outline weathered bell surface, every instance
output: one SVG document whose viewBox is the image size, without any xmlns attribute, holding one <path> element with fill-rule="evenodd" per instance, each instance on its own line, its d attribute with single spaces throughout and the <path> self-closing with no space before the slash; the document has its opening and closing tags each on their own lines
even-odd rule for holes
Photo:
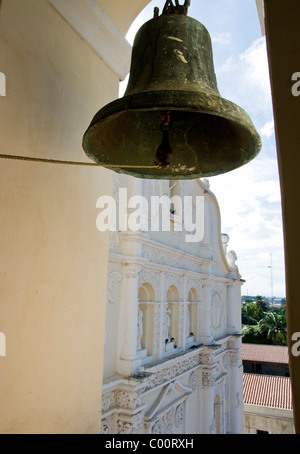
<svg viewBox="0 0 300 454">
<path fill-rule="evenodd" d="M 241 108 L 220 96 L 213 65 L 211 40 L 208 32 L 204 26 L 196 20 L 183 14 L 174 14 L 169 10 L 167 14 L 155 17 L 143 25 L 136 35 L 133 47 L 129 82 L 124 97 L 107 105 L 96 114 L 84 136 L 83 147 L 87 155 L 95 161 L 116 171 L 139 177 L 161 179 L 189 179 L 220 174 L 230 171 L 247 163 L 259 153 L 261 146 L 260 138 L 248 114 Z"/>
</svg>

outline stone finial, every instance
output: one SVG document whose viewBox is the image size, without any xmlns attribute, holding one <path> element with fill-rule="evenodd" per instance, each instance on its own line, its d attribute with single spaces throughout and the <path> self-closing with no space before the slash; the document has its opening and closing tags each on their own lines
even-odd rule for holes
<svg viewBox="0 0 300 454">
<path fill-rule="evenodd" d="M 231 268 L 237 268 L 237 267 L 236 263 L 235 263 L 237 259 L 237 255 L 236 255 L 235 251 L 229 251 L 226 256 L 228 263 L 229 264 Z"/>
</svg>

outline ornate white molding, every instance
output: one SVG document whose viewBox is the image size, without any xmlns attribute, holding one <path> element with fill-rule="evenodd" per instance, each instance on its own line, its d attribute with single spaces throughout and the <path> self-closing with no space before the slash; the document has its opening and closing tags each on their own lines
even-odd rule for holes
<svg viewBox="0 0 300 454">
<path fill-rule="evenodd" d="M 207 267 L 212 261 L 209 259 L 205 259 L 187 254 L 179 250 L 156 243 L 153 241 L 147 243 L 145 241 L 142 247 L 142 256 L 150 262 L 161 265 L 167 265 L 168 267 L 177 268 L 180 270 L 186 270 L 191 271 L 197 273 L 203 273 L 203 267 Z"/>
<path fill-rule="evenodd" d="M 193 389 L 192 389 L 181 384 L 179 381 L 175 380 L 175 381 L 171 382 L 163 388 L 157 399 L 152 406 L 145 416 L 147 420 L 154 420 L 160 412 L 162 408 L 165 408 L 165 401 L 167 398 L 167 396 L 178 391 L 183 394 L 180 399 L 185 399 L 189 395 L 193 393 Z"/>
<path fill-rule="evenodd" d="M 193 398 L 198 399 L 199 391 L 211 393 L 212 399 L 217 395 L 220 397 L 221 425 L 221 432 L 225 433 L 229 425 L 229 419 L 225 420 L 225 410 L 232 395 L 229 391 L 230 373 L 228 369 L 231 364 L 231 355 L 237 352 L 227 348 L 229 343 L 235 343 L 233 337 L 227 337 L 220 340 L 220 344 L 208 347 L 201 347 L 193 351 L 188 352 L 154 366 L 146 367 L 141 374 L 127 378 L 119 378 L 103 384 L 102 408 L 102 434 L 113 433 L 117 434 L 152 433 L 162 434 L 185 433 L 186 428 L 185 424 L 187 411 L 186 402 Z M 240 395 L 235 392 L 233 396 L 235 409 L 241 401 Z M 213 399 L 209 403 L 213 406 Z"/>
<path fill-rule="evenodd" d="M 147 283 L 151 284 L 152 287 L 154 291 L 156 299 L 157 299 L 159 293 L 160 273 L 151 269 L 143 268 L 139 274 L 139 278 L 138 282 L 139 290 L 142 285 Z"/>
<path fill-rule="evenodd" d="M 205 387 L 213 387 L 215 383 L 215 369 L 211 368 L 213 369 L 209 369 L 203 370 L 202 375 L 202 386 Z"/>
<path fill-rule="evenodd" d="M 131 51 L 131 47 L 115 24 L 94 0 L 48 0 L 48 1 L 80 37 L 84 39 L 101 59 L 117 74 L 119 80 L 124 80 L 128 73 L 130 68 Z"/>
<path fill-rule="evenodd" d="M 139 412 L 139 413 L 132 415 L 119 414 L 118 417 L 117 424 L 118 434 L 141 434 L 142 432 L 142 428 L 143 424 L 144 416 L 143 412 Z"/>
</svg>

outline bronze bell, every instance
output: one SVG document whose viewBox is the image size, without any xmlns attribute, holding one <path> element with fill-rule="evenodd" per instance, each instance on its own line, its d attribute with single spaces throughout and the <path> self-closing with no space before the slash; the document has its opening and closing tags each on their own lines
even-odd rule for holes
<svg viewBox="0 0 300 454">
<path fill-rule="evenodd" d="M 261 140 L 248 114 L 241 108 L 220 96 L 213 65 L 211 39 L 205 27 L 195 19 L 186 16 L 189 0 L 183 6 L 167 1 L 162 16 L 158 16 L 158 8 L 155 8 L 154 18 L 143 25 L 136 35 L 133 47 L 129 82 L 124 97 L 105 106 L 96 114 L 83 138 L 83 147 L 87 155 L 96 162 L 118 172 L 129 174 L 137 177 L 161 179 L 191 179 L 216 175 L 230 171 L 247 163 L 259 153 L 261 146 Z"/>
</svg>

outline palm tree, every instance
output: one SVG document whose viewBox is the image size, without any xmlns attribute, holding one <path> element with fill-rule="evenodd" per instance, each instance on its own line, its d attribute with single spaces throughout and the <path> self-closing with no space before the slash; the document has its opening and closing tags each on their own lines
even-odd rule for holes
<svg viewBox="0 0 300 454">
<path fill-rule="evenodd" d="M 267 330 L 267 336 L 274 344 L 281 345 L 286 344 L 287 331 L 286 324 L 286 319 L 285 315 L 279 315 L 272 311 L 264 312 L 264 317 L 259 321 L 259 325 L 263 330 Z"/>
</svg>

